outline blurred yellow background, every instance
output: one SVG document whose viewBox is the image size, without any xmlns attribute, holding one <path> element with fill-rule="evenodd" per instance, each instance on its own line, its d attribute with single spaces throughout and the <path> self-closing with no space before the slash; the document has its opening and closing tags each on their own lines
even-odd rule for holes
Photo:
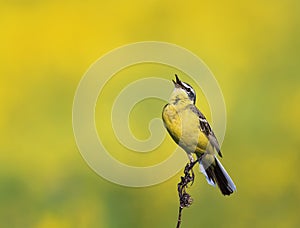
<svg viewBox="0 0 300 228">
<path fill-rule="evenodd" d="M 183 227 L 300 227 L 300 197 L 299 166 L 300 138 L 300 76 L 299 62 L 300 52 L 300 2 L 296 0 L 278 1 L 191 1 L 187 2 L 179 1 L 39 1 L 30 0 L 26 1 L 0 1 L 0 58 L 1 62 L 0 73 L 0 135 L 0 227 L 175 227 L 178 207 L 176 185 L 179 180 L 179 174 L 161 184 L 146 188 L 128 188 L 113 184 L 96 175 L 83 160 L 76 146 L 72 129 L 72 102 L 77 85 L 84 73 L 95 60 L 114 48 L 133 42 L 148 40 L 166 41 L 185 47 L 203 59 L 215 75 L 223 92 L 227 110 L 227 131 L 222 148 L 224 156 L 222 161 L 237 185 L 238 192 L 229 197 L 223 197 L 218 190 L 208 186 L 203 177 L 198 173 L 196 181 L 190 191 L 195 203 L 183 212 Z M 137 106 L 134 117 L 144 124 L 132 126 L 139 136 L 147 138 L 144 129 L 151 113 L 140 121 L 138 116 L 143 116 L 143 110 Z M 162 161 L 175 146 L 171 139 L 167 138 L 163 144 Z M 203 105 L 207 117 L 209 110 L 205 102 L 198 99 L 198 106 Z M 157 102 L 153 112 L 165 104 Z M 119 151 L 114 155 L 118 157 L 123 152 Z M 140 165 L 148 165 L 147 160 Z"/>
</svg>

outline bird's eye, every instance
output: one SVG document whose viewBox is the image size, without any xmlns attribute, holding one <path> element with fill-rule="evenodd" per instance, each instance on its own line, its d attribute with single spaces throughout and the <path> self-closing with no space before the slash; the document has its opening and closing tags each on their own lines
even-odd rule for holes
<svg viewBox="0 0 300 228">
<path fill-rule="evenodd" d="M 186 88 L 186 89 L 189 93 L 191 91 L 190 88 Z"/>
</svg>

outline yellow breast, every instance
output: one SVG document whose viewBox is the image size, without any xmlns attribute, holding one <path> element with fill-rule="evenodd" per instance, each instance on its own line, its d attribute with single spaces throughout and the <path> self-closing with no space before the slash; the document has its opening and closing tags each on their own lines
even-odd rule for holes
<svg viewBox="0 0 300 228">
<path fill-rule="evenodd" d="M 178 109 L 175 105 L 169 104 L 164 108 L 162 117 L 165 125 L 169 133 L 176 143 L 180 145 L 186 152 L 190 153 L 197 152 L 201 153 L 205 152 L 206 148 L 208 144 L 208 140 L 204 133 L 200 131 L 199 122 L 199 117 L 193 112 L 189 109 L 184 108 Z"/>
</svg>

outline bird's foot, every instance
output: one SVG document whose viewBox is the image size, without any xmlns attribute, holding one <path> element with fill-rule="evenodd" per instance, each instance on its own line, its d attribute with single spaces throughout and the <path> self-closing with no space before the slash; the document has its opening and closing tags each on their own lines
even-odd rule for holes
<svg viewBox="0 0 300 228">
<path fill-rule="evenodd" d="M 194 182 L 195 176 L 193 169 L 194 166 L 197 162 L 198 164 L 198 159 L 195 161 L 193 161 L 187 164 L 184 170 L 185 177 L 184 177 L 187 183 L 186 184 L 190 183 L 191 182 L 192 182 L 191 185 L 192 186 Z"/>
</svg>

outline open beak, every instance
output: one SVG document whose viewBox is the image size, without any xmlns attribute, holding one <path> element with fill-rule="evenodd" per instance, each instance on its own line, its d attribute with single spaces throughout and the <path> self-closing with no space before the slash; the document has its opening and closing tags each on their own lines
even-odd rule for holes
<svg viewBox="0 0 300 228">
<path fill-rule="evenodd" d="M 177 81 L 172 80 L 175 86 L 176 88 L 177 86 L 177 88 L 181 86 L 182 84 L 180 80 L 177 75 L 178 74 L 175 74 L 176 80 Z"/>
</svg>

